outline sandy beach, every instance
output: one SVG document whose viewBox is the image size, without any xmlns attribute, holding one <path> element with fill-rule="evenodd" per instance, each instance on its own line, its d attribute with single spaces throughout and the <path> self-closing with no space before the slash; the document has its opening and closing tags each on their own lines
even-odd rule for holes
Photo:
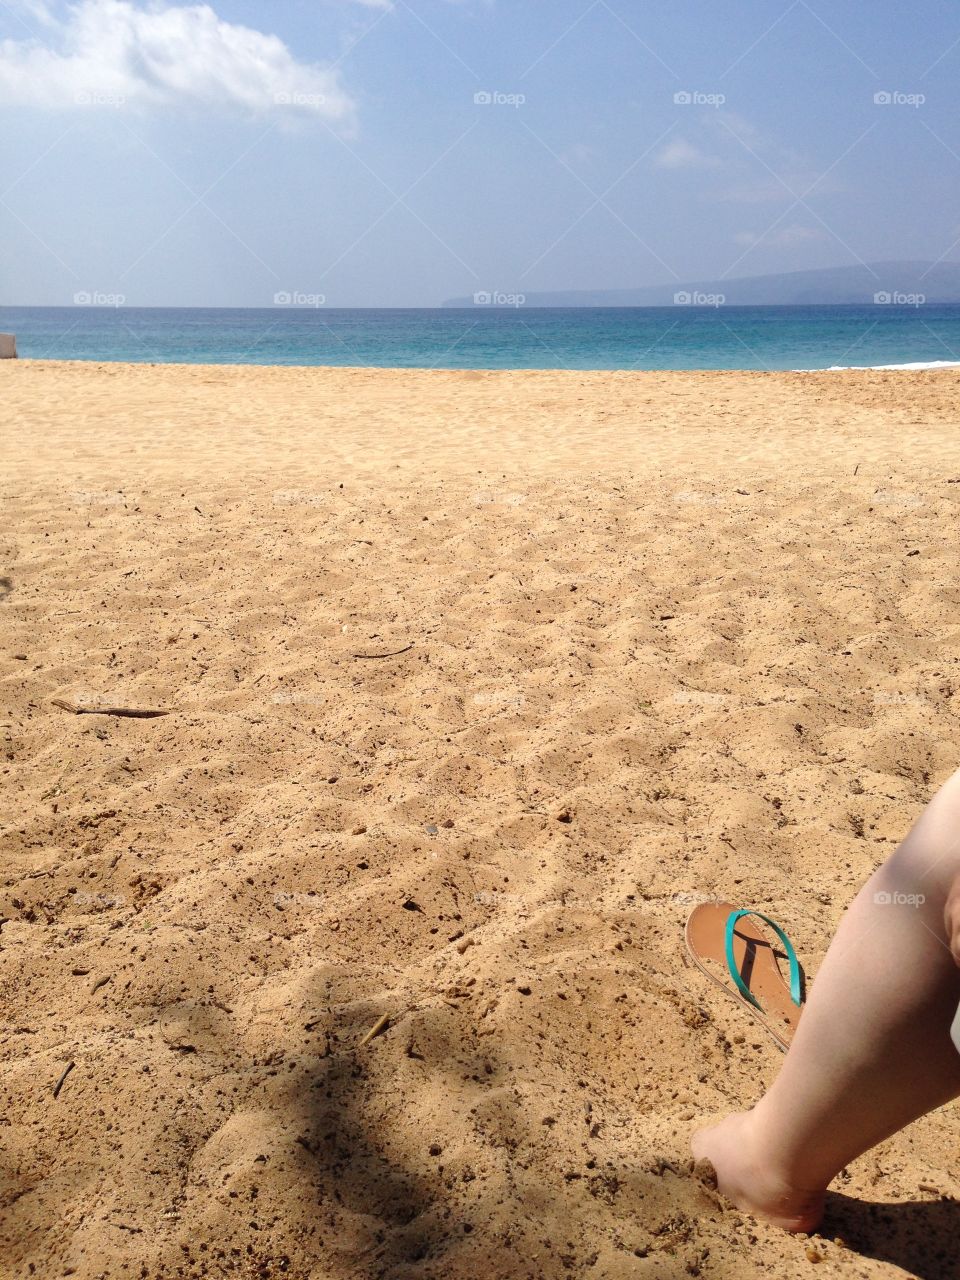
<svg viewBox="0 0 960 1280">
<path fill-rule="evenodd" d="M 846 904 L 960 762 L 957 547 L 960 506 L 960 369 L 818 373 L 539 373 L 7 362 L 0 363 L 2 776 L 0 1273 L 12 1277 L 292 1277 L 296 1280 L 808 1276 L 812 1262 L 838 1278 L 944 1277 L 955 1263 L 958 1111 L 936 1112 L 850 1166 L 837 1184 L 821 1234 L 794 1238 L 714 1202 L 686 1173 L 689 1135 L 707 1120 L 755 1101 L 782 1061 L 775 1043 L 685 960 L 681 927 L 693 902 L 717 897 L 760 908 L 784 924 L 812 978 Z M 154 719 L 75 714 L 55 703 L 165 710 Z"/>
</svg>

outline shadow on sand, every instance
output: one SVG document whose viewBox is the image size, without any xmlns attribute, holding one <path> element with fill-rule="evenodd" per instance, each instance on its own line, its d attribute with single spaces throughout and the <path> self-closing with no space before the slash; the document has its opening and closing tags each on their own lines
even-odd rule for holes
<svg viewBox="0 0 960 1280">
<path fill-rule="evenodd" d="M 360 1280 L 431 1278 L 482 1274 L 491 1280 L 583 1274 L 598 1262 L 597 1247 L 622 1229 L 628 1238 L 609 1248 L 636 1275 L 680 1275 L 696 1255 L 694 1216 L 703 1207 L 698 1187 L 684 1179 L 667 1179 L 640 1168 L 624 1169 L 591 1158 L 584 1141 L 567 1132 L 559 1111 L 556 1130 L 542 1124 L 542 1109 L 514 1092 L 517 1073 L 509 1070 L 494 1041 L 482 1048 L 465 1045 L 441 1012 L 431 1011 L 414 1020 L 418 1048 L 411 1067 L 421 1078 L 417 1089 L 433 1101 L 414 1121 L 402 1119 L 403 1092 L 391 1090 L 390 1076 L 405 1069 L 396 1062 L 377 1069 L 378 1053 L 347 1051 L 326 1059 L 308 1088 L 312 1100 L 297 1141 L 312 1157 L 321 1233 L 329 1243 L 324 1260 L 331 1276 L 348 1275 Z M 533 1156 L 554 1145 L 566 1150 L 568 1171 L 556 1186 L 545 1181 Z M 589 1137 L 581 1104 L 570 1126 Z M 464 1138 L 455 1142 L 450 1117 L 458 1112 Z M 642 1260 L 634 1251 L 643 1234 L 652 1257 Z M 655 1240 L 636 1224 L 645 1220 L 662 1230 Z"/>
<path fill-rule="evenodd" d="M 827 1236 L 839 1235 L 851 1250 L 865 1257 L 894 1264 L 919 1280 L 940 1280 L 957 1274 L 957 1233 L 960 1226 L 960 1203 L 952 1199 L 883 1203 L 860 1200 L 832 1192 L 828 1199 L 826 1219 L 822 1231 Z"/>
</svg>

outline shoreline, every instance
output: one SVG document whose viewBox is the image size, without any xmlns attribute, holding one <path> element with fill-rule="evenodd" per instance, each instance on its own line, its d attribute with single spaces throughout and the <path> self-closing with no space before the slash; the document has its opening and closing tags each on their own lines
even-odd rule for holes
<svg viewBox="0 0 960 1280">
<path fill-rule="evenodd" d="M 15 359 L 21 363 L 60 365 L 121 365 L 133 367 L 218 368 L 244 369 L 248 368 L 374 372 L 549 374 L 587 374 L 686 375 L 699 374 L 772 375 L 798 373 L 820 374 L 825 373 L 885 371 L 896 372 L 921 372 L 960 367 L 960 361 L 937 361 L 814 367 L 797 367 L 780 369 L 706 368 L 701 367 L 640 369 L 629 367 L 612 368 L 532 367 L 413 365 L 352 365 L 255 362 L 205 361 L 192 362 L 176 361 L 145 361 L 116 360 L 100 356 L 65 358 L 32 357 L 19 355 Z"/>
</svg>

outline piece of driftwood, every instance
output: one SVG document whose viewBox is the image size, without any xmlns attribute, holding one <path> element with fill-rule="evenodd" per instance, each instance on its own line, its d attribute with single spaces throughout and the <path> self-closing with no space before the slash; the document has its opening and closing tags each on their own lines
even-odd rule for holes
<svg viewBox="0 0 960 1280">
<path fill-rule="evenodd" d="M 67 1064 L 62 1073 L 53 1087 L 53 1099 L 57 1098 L 67 1076 L 76 1064 L 72 1059 Z"/>
<path fill-rule="evenodd" d="M 352 653 L 350 656 L 354 658 L 373 659 L 385 658 L 405 653 L 414 647 L 414 642 L 412 642 L 404 647 L 395 651 L 380 653 Z"/>
<path fill-rule="evenodd" d="M 157 718 L 171 713 L 166 710 L 117 707 L 95 706 L 84 706 L 72 703 L 63 699 L 55 698 L 51 700 L 53 704 L 73 714 L 96 714 L 135 718 Z"/>
<path fill-rule="evenodd" d="M 368 1031 L 359 1042 L 359 1047 L 363 1047 L 389 1026 L 390 1014 L 383 1014 Z"/>
</svg>

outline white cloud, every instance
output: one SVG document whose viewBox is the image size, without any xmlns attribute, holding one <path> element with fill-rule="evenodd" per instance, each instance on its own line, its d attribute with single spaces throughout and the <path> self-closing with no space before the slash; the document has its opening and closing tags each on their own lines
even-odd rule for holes
<svg viewBox="0 0 960 1280">
<path fill-rule="evenodd" d="M 156 5 L 144 11 L 128 0 L 74 0 L 61 21 L 46 24 L 44 39 L 0 40 L 0 102 L 66 110 L 85 105 L 186 106 L 243 111 L 254 115 L 277 112 L 314 113 L 326 119 L 343 119 L 351 115 L 354 104 L 340 84 L 337 72 L 298 61 L 279 37 L 221 20 L 209 5 Z"/>
<path fill-rule="evenodd" d="M 764 150 L 775 144 L 769 134 L 746 117 L 733 110 L 726 109 L 722 112 L 704 117 L 705 124 L 712 129 L 717 136 L 735 137 L 745 146 L 757 151 Z"/>
<path fill-rule="evenodd" d="M 671 169 L 690 168 L 716 168 L 719 162 L 716 157 L 710 155 L 686 140 L 678 138 L 666 144 L 655 157 L 655 162 L 659 167 Z"/>
<path fill-rule="evenodd" d="M 836 174 L 816 170 L 805 156 L 793 148 L 783 144 L 774 136 L 737 113 L 726 111 L 707 118 L 706 122 L 727 156 L 726 170 L 735 180 L 726 188 L 716 193 L 718 199 L 734 203 L 753 204 L 790 202 L 810 192 L 820 196 L 845 190 Z"/>
<path fill-rule="evenodd" d="M 6 7 L 16 16 L 26 15 L 29 19 L 45 24 L 50 24 L 54 22 L 46 0 L 7 0 Z"/>
</svg>

